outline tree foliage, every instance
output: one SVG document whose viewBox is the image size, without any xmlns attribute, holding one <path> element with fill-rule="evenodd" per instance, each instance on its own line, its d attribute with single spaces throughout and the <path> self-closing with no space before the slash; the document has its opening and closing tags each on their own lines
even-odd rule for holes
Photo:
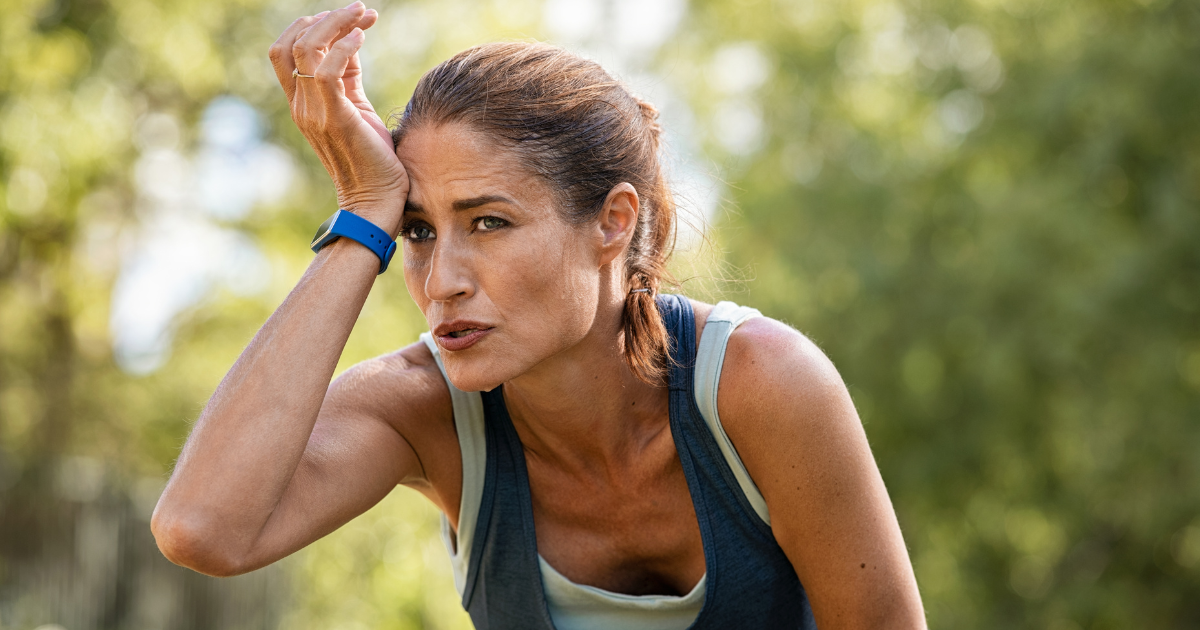
<svg viewBox="0 0 1200 630">
<path fill-rule="evenodd" d="M 695 43 L 753 42 L 775 69 L 757 93 L 766 128 L 760 151 L 736 160 L 735 199 L 740 212 L 725 219 L 718 232 L 731 260 L 752 270 L 745 300 L 807 332 L 830 354 L 850 386 L 904 527 L 933 627 L 1192 627 L 1198 622 L 1197 447 L 1200 443 L 1200 85 L 1200 10 L 1190 2 L 972 3 L 705 3 L 696 13 Z M 704 59 L 698 48 L 687 47 L 679 57 Z"/>
<path fill-rule="evenodd" d="M 722 0 L 616 2 L 415 0 L 384 5 L 364 54 L 371 95 L 382 113 L 403 105 L 420 72 L 468 45 L 503 38 L 550 36 L 600 56 L 663 108 L 671 143 L 693 170 L 703 155 L 725 187 L 709 236 L 742 283 L 684 289 L 751 304 L 811 335 L 832 357 L 851 388 L 905 531 L 932 627 L 1195 627 L 1200 583 L 1200 184 L 1200 7 L 1181 0 L 878 1 Z M 247 605 L 235 591 L 264 593 L 256 624 L 290 627 L 467 627 L 452 588 L 432 506 L 401 489 L 373 511 L 283 564 L 291 589 L 276 589 L 269 574 L 226 586 L 144 561 L 96 553 L 111 543 L 150 551 L 145 520 L 194 416 L 246 342 L 299 276 L 310 258 L 302 245 L 335 203 L 327 178 L 291 125 L 264 51 L 292 18 L 329 7 L 295 1 L 229 0 L 0 0 L 0 627 L 66 623 L 61 610 L 77 610 L 70 630 L 189 618 L 190 627 L 231 627 L 228 622 L 179 611 Z M 161 234 L 172 234 L 181 257 L 206 234 L 251 245 L 249 262 L 219 269 L 163 282 L 162 295 L 182 296 L 163 338 L 169 351 L 144 370 L 120 359 L 113 313 L 140 257 Z M 258 111 L 256 142 L 293 170 L 282 190 L 254 197 L 246 213 L 204 207 L 214 108 L 234 102 Z M 383 275 L 372 294 L 339 367 L 411 342 L 424 325 L 396 273 Z M 109 593 L 83 587 L 107 561 L 144 571 Z M 20 579 L 59 566 L 75 580 L 59 591 Z M 595 22 L 562 20 L 586 6 L 599 7 Z"/>
</svg>

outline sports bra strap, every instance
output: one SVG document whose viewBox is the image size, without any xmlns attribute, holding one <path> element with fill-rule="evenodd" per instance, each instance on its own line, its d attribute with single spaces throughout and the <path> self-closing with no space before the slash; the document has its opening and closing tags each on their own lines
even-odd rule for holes
<svg viewBox="0 0 1200 630">
<path fill-rule="evenodd" d="M 722 301 L 715 306 L 709 315 L 704 327 L 697 355 L 694 377 L 695 398 L 702 416 L 750 505 L 763 522 L 770 526 L 770 518 L 765 500 L 750 476 L 735 448 L 722 426 L 717 409 L 718 386 L 728 342 L 731 335 L 738 326 L 747 320 L 762 315 L 757 309 L 740 306 L 728 301 Z"/>
</svg>

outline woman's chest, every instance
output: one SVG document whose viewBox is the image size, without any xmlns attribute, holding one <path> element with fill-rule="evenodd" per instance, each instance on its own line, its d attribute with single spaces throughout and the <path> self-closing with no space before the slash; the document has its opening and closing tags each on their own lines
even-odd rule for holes
<svg viewBox="0 0 1200 630">
<path fill-rule="evenodd" d="M 617 475 L 567 475 L 550 466 L 530 461 L 528 468 L 538 552 L 551 566 L 574 582 L 630 595 L 660 594 L 686 595 L 705 573 L 703 543 L 686 478 L 672 447 L 671 452 L 651 455 Z"/>
</svg>

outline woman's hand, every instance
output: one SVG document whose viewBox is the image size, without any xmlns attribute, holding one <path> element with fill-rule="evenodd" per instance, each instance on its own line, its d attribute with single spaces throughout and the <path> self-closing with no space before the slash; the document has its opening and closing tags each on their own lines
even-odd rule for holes
<svg viewBox="0 0 1200 630">
<path fill-rule="evenodd" d="M 362 82 L 362 71 L 358 54 L 365 37 L 364 31 L 377 21 L 378 14 L 357 1 L 344 8 L 296 19 L 270 48 L 269 55 L 278 78 L 289 100 L 292 117 L 332 177 L 337 192 L 339 207 L 351 210 L 396 235 L 409 184 L 406 172 L 395 153 L 390 133 L 367 99 Z"/>
</svg>

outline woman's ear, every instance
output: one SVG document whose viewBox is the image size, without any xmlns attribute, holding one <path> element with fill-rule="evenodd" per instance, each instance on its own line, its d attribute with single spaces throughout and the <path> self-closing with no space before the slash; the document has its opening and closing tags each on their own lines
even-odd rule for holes
<svg viewBox="0 0 1200 630">
<path fill-rule="evenodd" d="M 600 251 L 600 265 L 608 264 L 617 258 L 625 249 L 631 241 L 635 233 L 640 207 L 637 192 L 630 183 L 621 183 L 611 189 L 598 216 L 598 229 L 603 238 Z"/>
</svg>

